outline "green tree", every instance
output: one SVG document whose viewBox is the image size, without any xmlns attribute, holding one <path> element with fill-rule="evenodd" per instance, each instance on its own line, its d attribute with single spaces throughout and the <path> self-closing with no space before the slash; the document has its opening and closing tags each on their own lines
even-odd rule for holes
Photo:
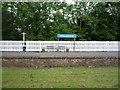
<svg viewBox="0 0 120 90">
<path fill-rule="evenodd" d="M 120 24 L 120 11 L 119 13 L 120 6 L 120 2 L 75 2 L 75 4 L 68 4 L 64 2 L 15 2 L 4 2 L 2 6 L 2 28 L 3 40 L 22 40 L 22 32 L 26 32 L 26 40 L 40 40 L 44 41 L 57 40 L 57 34 L 77 34 L 77 41 L 81 41 L 86 40 L 90 41 L 91 39 L 92 41 L 99 40 L 119 40 Z M 60 39 L 63 40 L 74 40 L 72 39 Z"/>
</svg>

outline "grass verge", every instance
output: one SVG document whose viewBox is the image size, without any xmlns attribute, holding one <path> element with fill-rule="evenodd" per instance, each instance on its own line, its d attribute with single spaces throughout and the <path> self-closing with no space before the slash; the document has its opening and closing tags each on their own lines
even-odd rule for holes
<svg viewBox="0 0 120 90">
<path fill-rule="evenodd" d="M 94 68 L 82 67 L 69 67 L 51 68 L 43 68 L 39 69 L 29 68 L 4 68 L 6 67 L 2 68 L 3 73 L 2 74 L 2 87 L 5 88 L 118 88 L 118 67 L 98 67 Z"/>
</svg>

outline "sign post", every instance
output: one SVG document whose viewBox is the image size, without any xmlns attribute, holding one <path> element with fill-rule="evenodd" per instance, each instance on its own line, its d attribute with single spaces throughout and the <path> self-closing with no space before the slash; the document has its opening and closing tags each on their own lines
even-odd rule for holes
<svg viewBox="0 0 120 90">
<path fill-rule="evenodd" d="M 59 44 L 59 38 L 74 38 L 73 51 L 75 51 L 75 42 L 76 34 L 57 34 L 58 40 L 58 46 Z"/>
<path fill-rule="evenodd" d="M 26 47 L 25 36 L 26 33 L 25 32 L 21 33 L 23 34 L 23 51 L 25 52 L 26 51 Z"/>
<path fill-rule="evenodd" d="M 74 40 L 74 46 L 73 51 L 75 51 L 75 37 Z"/>
<path fill-rule="evenodd" d="M 59 51 L 59 37 L 58 40 L 58 47 L 57 51 Z"/>
</svg>

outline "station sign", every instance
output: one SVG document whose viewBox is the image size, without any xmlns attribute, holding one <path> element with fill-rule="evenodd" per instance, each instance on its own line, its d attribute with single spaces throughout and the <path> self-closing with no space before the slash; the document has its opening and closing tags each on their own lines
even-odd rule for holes
<svg viewBox="0 0 120 90">
<path fill-rule="evenodd" d="M 57 37 L 60 38 L 76 38 L 76 34 L 57 34 Z"/>
</svg>

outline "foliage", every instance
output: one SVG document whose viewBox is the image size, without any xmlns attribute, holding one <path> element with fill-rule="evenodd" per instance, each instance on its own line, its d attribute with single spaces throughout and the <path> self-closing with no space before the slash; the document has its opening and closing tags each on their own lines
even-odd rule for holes
<svg viewBox="0 0 120 90">
<path fill-rule="evenodd" d="M 100 3 L 94 2 L 77 2 L 74 4 L 68 4 L 64 2 L 4 2 L 2 5 L 2 28 L 3 40 L 22 40 L 22 32 L 26 32 L 26 40 L 31 40 L 52 41 L 57 40 L 57 34 L 77 34 L 77 41 L 82 41 L 87 40 L 98 41 L 96 40 L 103 41 L 108 40 L 110 41 L 115 40 L 119 40 L 120 24 L 120 11 L 119 13 L 120 6 L 120 2 L 98 2 Z M 74 40 L 72 39 L 59 39 L 62 40 Z"/>
</svg>

